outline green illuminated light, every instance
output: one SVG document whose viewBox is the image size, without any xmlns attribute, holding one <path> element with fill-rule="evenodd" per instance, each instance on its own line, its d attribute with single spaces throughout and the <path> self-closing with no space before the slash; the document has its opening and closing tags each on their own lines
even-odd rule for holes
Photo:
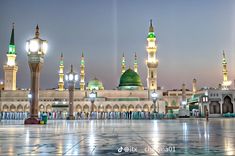
<svg viewBox="0 0 235 156">
<path fill-rule="evenodd" d="M 9 49 L 8 54 L 16 54 L 15 45 L 9 45 Z"/>
<path fill-rule="evenodd" d="M 154 32 L 149 32 L 148 34 L 148 38 L 155 38 L 156 37 Z"/>
</svg>

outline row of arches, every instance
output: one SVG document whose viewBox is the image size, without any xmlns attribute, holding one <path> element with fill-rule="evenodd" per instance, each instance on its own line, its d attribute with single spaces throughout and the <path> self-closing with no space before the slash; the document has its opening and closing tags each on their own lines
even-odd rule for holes
<svg viewBox="0 0 235 156">
<path fill-rule="evenodd" d="M 5 104 L 4 106 L 3 104 L 2 110 L 5 112 L 29 112 L 29 105 L 26 105 L 24 106 L 20 104 L 21 105 L 16 106 L 12 104 L 9 106 Z M 51 111 L 51 107 L 52 106 L 48 105 L 45 107 L 44 105 L 40 105 L 39 107 L 39 111 L 49 111 L 47 112 Z"/>
<path fill-rule="evenodd" d="M 228 113 L 233 113 L 233 105 L 231 101 L 232 101 L 230 97 L 228 96 L 227 95 L 224 99 L 224 101 L 222 105 L 222 112 L 223 114 Z M 218 101 L 213 101 L 209 104 L 209 108 L 210 114 L 219 114 L 221 113 L 221 109 L 220 104 Z"/>
<path fill-rule="evenodd" d="M 124 104 L 120 106 L 116 104 L 113 106 L 112 106 L 109 104 L 105 106 L 100 105 L 97 107 L 98 106 L 94 105 L 94 111 L 98 111 L 102 112 L 108 111 L 106 112 L 112 112 L 112 111 L 116 112 L 123 111 L 121 112 L 128 111 L 145 111 L 147 112 L 153 109 L 153 105 L 150 106 L 146 104 L 142 106 L 139 104 L 138 104 L 135 106 L 131 104 L 129 105 L 124 105 Z M 21 105 L 16 106 L 12 104 L 9 106 L 5 104 L 4 103 L 2 110 L 5 112 L 29 112 L 29 105 L 26 105 L 24 106 L 20 104 Z M 84 105 L 83 106 L 78 104 L 78 105 L 75 106 L 75 110 L 73 111 L 80 112 L 89 112 L 91 109 L 91 105 L 86 104 Z M 45 106 L 46 105 L 41 104 L 40 106 L 39 104 L 39 111 L 42 112 L 47 111 L 45 112 L 50 112 L 52 111 L 52 107 L 49 104 Z"/>
<path fill-rule="evenodd" d="M 5 104 L 4 106 L 3 104 L 2 110 L 5 112 L 29 112 L 29 105 L 26 105 L 24 106 L 20 104 L 21 105 L 16 106 L 12 104 L 9 106 Z"/>
<path fill-rule="evenodd" d="M 133 105 L 122 105 L 120 106 L 116 104 L 113 106 L 112 106 L 108 104 L 109 105 L 104 106 L 100 105 L 97 107 L 98 106 L 94 106 L 94 111 L 105 112 L 118 112 L 122 111 L 120 112 L 130 111 L 134 112 L 135 111 L 145 111 L 147 112 L 151 110 L 149 109 L 153 109 L 153 105 L 149 108 L 150 107 L 146 104 L 142 106 L 139 104 L 135 106 Z M 92 106 L 90 106 L 86 104 L 87 105 L 81 106 L 82 105 L 77 105 L 75 109 L 76 112 L 82 112 L 82 111 L 86 112 L 90 111 L 91 107 Z"/>
</svg>

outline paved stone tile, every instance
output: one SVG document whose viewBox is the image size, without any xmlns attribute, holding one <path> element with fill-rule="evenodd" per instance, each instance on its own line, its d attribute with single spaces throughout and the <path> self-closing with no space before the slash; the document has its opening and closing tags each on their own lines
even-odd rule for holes
<svg viewBox="0 0 235 156">
<path fill-rule="evenodd" d="M 0 121 L 0 155 L 68 155 L 138 155 L 188 155 L 210 155 L 214 156 L 219 155 L 235 155 L 235 119 L 218 119 L 210 119 L 209 123 L 202 119 L 189 119 L 167 120 L 90 120 L 69 121 L 63 120 L 49 121 L 47 125 L 23 125 L 23 121 Z"/>
</svg>

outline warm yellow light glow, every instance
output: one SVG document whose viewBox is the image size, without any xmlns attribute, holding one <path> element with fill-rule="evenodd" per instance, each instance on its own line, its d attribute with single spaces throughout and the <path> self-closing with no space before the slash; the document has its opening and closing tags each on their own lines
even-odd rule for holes
<svg viewBox="0 0 235 156">
<path fill-rule="evenodd" d="M 224 81 L 222 85 L 225 86 L 230 86 L 232 82 L 233 81 Z"/>
<path fill-rule="evenodd" d="M 148 47 L 156 47 L 155 42 L 148 42 Z"/>
<path fill-rule="evenodd" d="M 16 56 L 15 54 L 7 54 L 7 65 L 10 66 L 15 66 L 15 62 Z"/>
</svg>

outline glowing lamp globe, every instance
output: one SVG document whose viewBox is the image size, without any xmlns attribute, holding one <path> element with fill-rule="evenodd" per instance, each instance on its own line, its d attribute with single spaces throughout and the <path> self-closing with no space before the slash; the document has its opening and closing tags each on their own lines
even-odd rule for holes
<svg viewBox="0 0 235 156">
<path fill-rule="evenodd" d="M 93 89 L 92 91 L 89 95 L 89 97 L 92 103 L 94 100 L 95 102 L 96 94 Z"/>
<path fill-rule="evenodd" d="M 96 94 L 92 91 L 89 95 L 90 98 L 96 98 Z"/>
<path fill-rule="evenodd" d="M 158 96 L 158 95 L 155 91 L 154 89 L 154 92 L 152 92 L 151 96 L 153 100 L 156 100 Z"/>
<path fill-rule="evenodd" d="M 26 50 L 29 54 L 31 53 L 46 54 L 48 47 L 47 41 L 43 40 L 42 40 L 38 38 L 39 39 L 32 39 L 27 41 L 26 44 Z"/>
<path fill-rule="evenodd" d="M 74 82 L 78 81 L 78 74 L 73 71 L 73 67 L 71 64 L 71 71 L 65 75 L 65 80 L 69 82 Z"/>
<path fill-rule="evenodd" d="M 39 29 L 38 24 L 36 28 L 35 36 L 34 38 L 27 41 L 26 44 L 26 50 L 28 53 L 29 54 L 43 54 L 43 55 L 47 53 L 48 48 L 48 44 L 46 40 L 41 40 L 43 39 L 39 38 Z"/>
</svg>

